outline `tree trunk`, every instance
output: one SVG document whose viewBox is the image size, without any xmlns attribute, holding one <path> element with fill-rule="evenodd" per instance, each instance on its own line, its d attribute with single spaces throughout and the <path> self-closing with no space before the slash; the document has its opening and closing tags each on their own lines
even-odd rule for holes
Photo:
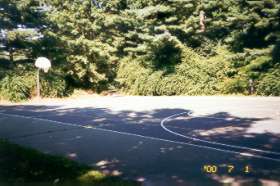
<svg viewBox="0 0 280 186">
<path fill-rule="evenodd" d="M 9 51 L 9 58 L 10 62 L 13 62 L 14 61 L 13 52 L 14 52 L 12 48 L 10 48 Z"/>
<path fill-rule="evenodd" d="M 14 65 L 14 52 L 13 48 L 9 48 L 9 59 L 10 63 L 9 64 L 11 65 L 9 65 L 11 69 Z"/>
<path fill-rule="evenodd" d="M 204 11 L 200 11 L 200 32 L 205 32 L 205 12 Z"/>
</svg>

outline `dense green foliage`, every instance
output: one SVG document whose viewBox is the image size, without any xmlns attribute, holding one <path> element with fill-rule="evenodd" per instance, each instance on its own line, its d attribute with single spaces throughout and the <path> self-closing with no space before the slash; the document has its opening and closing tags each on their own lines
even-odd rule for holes
<svg viewBox="0 0 280 186">
<path fill-rule="evenodd" d="M 7 99 L 13 101 L 20 101 L 25 100 L 35 95 L 36 77 L 36 69 L 34 66 L 34 62 L 36 58 L 42 55 L 48 57 L 55 54 L 56 58 L 61 59 L 58 54 L 61 50 L 50 46 L 57 43 L 56 41 L 47 35 L 43 36 L 45 30 L 44 26 L 47 22 L 44 15 L 37 11 L 38 6 L 38 2 L 31 0 L 24 0 L 20 1 L 14 0 L 0 0 L 0 7 L 1 8 L 0 15 L 1 18 L 0 23 L 0 30 L 3 34 L 0 38 L 1 43 L 0 52 L 0 98 Z M 68 94 L 72 90 L 66 81 L 66 76 L 60 62 L 56 61 L 53 63 L 54 67 L 49 74 L 45 74 L 41 73 L 41 90 L 43 96 L 52 97 L 60 97 Z"/>
<path fill-rule="evenodd" d="M 44 2 L 48 7 L 47 11 L 38 11 L 39 0 L 26 0 L 18 2 L 14 0 L 1 0 L 0 7 L 2 7 L 0 25 L 8 31 L 4 48 L 0 54 L 0 80 L 6 83 L 8 78 L 18 78 L 15 72 L 20 64 L 28 74 L 34 73 L 33 63 L 37 56 L 45 56 L 51 59 L 56 69 L 55 73 L 60 80 L 46 76 L 54 86 L 48 86 L 45 96 L 61 96 L 71 93 L 72 88 L 82 88 L 91 89 L 98 92 L 109 89 L 120 89 L 130 94 L 141 95 L 197 95 L 236 94 L 279 95 L 279 86 L 280 39 L 280 0 L 262 0 L 258 1 L 242 0 L 200 0 L 114 0 L 110 1 L 94 0 L 81 1 L 77 0 L 45 0 Z M 34 87 L 26 84 L 19 89 L 11 85 L 6 85 L 1 87 L 13 87 L 9 96 L 16 100 L 31 96 Z M 15 29 L 20 23 L 39 30 Z M 39 33 L 44 36 L 39 39 L 28 40 Z M 202 10 L 205 16 L 201 17 Z M 205 28 L 202 30 L 202 21 Z M 12 83 L 17 82 L 8 80 Z"/>
<path fill-rule="evenodd" d="M 221 53 L 211 58 L 207 59 L 204 57 L 197 55 L 193 50 L 187 49 L 182 49 L 181 59 L 177 65 L 168 68 L 168 70 L 164 69 L 156 70 L 152 68 L 146 68 L 142 64 L 143 62 L 135 60 L 128 58 L 122 62 L 119 68 L 118 75 L 118 79 L 121 83 L 125 91 L 132 94 L 149 95 L 209 95 L 218 94 L 223 91 L 223 81 L 226 79 L 225 74 L 230 72 L 229 63 Z M 219 52 L 223 52 L 224 49 L 219 48 Z"/>
<path fill-rule="evenodd" d="M 271 95 L 280 96 L 280 80 L 279 82 L 280 76 L 280 69 L 279 67 L 276 69 L 271 70 L 271 72 L 267 73 L 263 75 L 262 74 L 261 80 L 257 86 L 257 93 L 261 95 Z"/>
</svg>

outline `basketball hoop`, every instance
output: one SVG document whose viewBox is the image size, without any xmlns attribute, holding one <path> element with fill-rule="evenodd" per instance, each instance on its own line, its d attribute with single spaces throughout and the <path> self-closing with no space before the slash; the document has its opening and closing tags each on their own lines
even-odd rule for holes
<svg viewBox="0 0 280 186">
<path fill-rule="evenodd" d="M 40 57 L 35 61 L 35 65 L 38 69 L 37 76 L 37 97 L 40 98 L 40 70 L 43 70 L 46 74 L 51 67 L 51 63 L 50 60 L 44 57 Z"/>
<path fill-rule="evenodd" d="M 46 74 L 51 67 L 51 63 L 50 60 L 44 57 L 39 57 L 35 62 L 35 66 L 40 69 L 42 69 Z"/>
<path fill-rule="evenodd" d="M 49 68 L 44 68 L 43 70 L 46 74 L 48 72 Z"/>
</svg>

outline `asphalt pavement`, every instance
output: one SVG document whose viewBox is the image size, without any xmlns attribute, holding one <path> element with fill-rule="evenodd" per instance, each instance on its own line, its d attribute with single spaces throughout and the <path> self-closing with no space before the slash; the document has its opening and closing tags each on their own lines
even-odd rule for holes
<svg viewBox="0 0 280 186">
<path fill-rule="evenodd" d="M 0 106 L 0 137 L 21 145 L 34 148 L 46 153 L 62 155 L 67 157 L 92 166 L 106 173 L 114 175 L 120 175 L 125 178 L 139 180 L 145 185 L 221 185 L 226 184 L 263 185 L 280 184 L 280 98 L 274 97 L 267 98 L 259 97 L 121 97 L 100 97 L 60 100 L 35 101 L 27 103 Z"/>
</svg>

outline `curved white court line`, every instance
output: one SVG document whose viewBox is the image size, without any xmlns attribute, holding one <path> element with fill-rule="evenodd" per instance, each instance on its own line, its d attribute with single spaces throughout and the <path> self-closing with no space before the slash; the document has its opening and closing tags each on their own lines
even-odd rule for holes
<svg viewBox="0 0 280 186">
<path fill-rule="evenodd" d="M 161 122 L 161 127 L 166 131 L 180 137 L 195 141 L 199 141 L 205 143 L 211 144 L 214 145 L 218 145 L 233 148 L 238 149 L 247 150 L 264 153 L 269 154 L 280 155 L 280 152 L 271 151 L 254 148 L 247 147 L 245 146 L 231 145 L 218 142 L 211 141 L 205 140 L 200 139 L 198 138 L 187 136 L 184 135 L 173 131 L 169 129 L 165 126 L 165 122 L 166 122 L 171 119 L 185 114 L 192 118 L 201 117 L 205 117 L 203 116 L 193 116 L 192 117 L 191 112 L 183 112 L 181 113 L 172 115 L 168 117 L 163 119 Z M 218 119 L 222 119 L 224 118 L 207 117 L 207 116 L 204 118 L 213 118 Z"/>
<path fill-rule="evenodd" d="M 247 153 L 242 153 L 237 151 L 227 150 L 211 147 L 202 145 L 198 145 L 189 143 L 171 140 L 164 139 L 155 137 L 146 136 L 132 133 L 124 132 L 117 131 L 113 130 L 98 128 L 93 127 L 89 126 L 85 126 L 71 123 L 63 122 L 52 120 L 40 118 L 35 118 L 37 117 L 18 115 L 14 114 L 10 114 L 0 113 L 0 115 L 4 115 L 5 116 L 21 118 L 38 120 L 41 121 L 45 121 L 54 123 L 65 126 L 69 126 L 81 128 L 94 130 L 99 131 L 108 132 L 125 135 L 128 136 L 133 136 L 142 138 L 147 139 L 159 141 L 167 142 L 175 144 L 184 145 L 200 148 L 205 149 L 213 150 L 225 153 L 234 154 L 235 154 L 246 157 L 255 158 L 273 161 L 280 163 L 280 159 L 272 158 L 259 155 L 255 155 Z"/>
</svg>

